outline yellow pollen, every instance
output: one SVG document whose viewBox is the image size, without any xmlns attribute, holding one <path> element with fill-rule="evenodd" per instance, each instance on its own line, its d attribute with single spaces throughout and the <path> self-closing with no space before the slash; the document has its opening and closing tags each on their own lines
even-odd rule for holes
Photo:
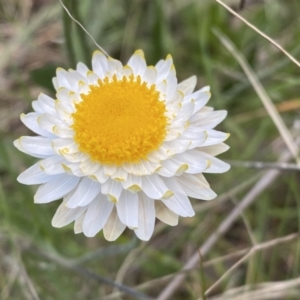
<svg viewBox="0 0 300 300">
<path fill-rule="evenodd" d="M 147 86 L 146 82 L 142 82 L 140 76 L 134 77 L 132 76 L 119 79 L 115 75 L 110 82 L 108 78 L 98 81 L 98 86 L 90 86 L 91 91 L 87 95 L 81 94 L 82 101 L 76 104 L 76 112 L 72 114 L 74 122 L 72 126 L 75 132 L 75 142 L 79 145 L 79 149 L 83 152 L 89 154 L 92 160 L 106 164 L 113 164 L 120 165 L 124 163 L 137 162 L 141 159 L 146 158 L 150 152 L 159 148 L 165 138 L 167 121 L 165 103 L 159 100 L 160 93 L 155 89 L 155 85 Z"/>
</svg>

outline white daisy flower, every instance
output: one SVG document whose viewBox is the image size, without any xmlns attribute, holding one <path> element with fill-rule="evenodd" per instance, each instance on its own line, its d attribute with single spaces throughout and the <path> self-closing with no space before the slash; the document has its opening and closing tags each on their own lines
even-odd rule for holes
<svg viewBox="0 0 300 300">
<path fill-rule="evenodd" d="M 209 87 L 205 87 L 195 92 L 196 80 L 194 76 L 178 84 L 174 65 L 170 55 L 153 66 L 147 66 L 142 50 L 137 50 L 125 66 L 119 61 L 106 56 L 97 50 L 92 57 L 92 71 L 79 62 L 76 70 L 64 70 L 59 68 L 53 81 L 57 93 L 55 100 L 42 93 L 32 104 L 34 112 L 21 116 L 22 122 L 39 136 L 23 136 L 13 143 L 20 151 L 40 159 L 37 163 L 19 175 L 18 181 L 24 184 L 41 184 L 34 197 L 35 203 L 47 203 L 59 199 L 63 199 L 52 221 L 53 227 L 61 227 L 75 221 L 75 233 L 83 232 L 87 237 L 93 237 L 103 228 L 104 237 L 110 241 L 116 240 L 127 226 L 142 240 L 149 240 L 154 230 L 155 217 L 171 226 L 178 225 L 178 216 L 193 217 L 194 211 L 188 197 L 206 200 L 211 200 L 216 196 L 205 179 L 202 173 L 221 173 L 229 170 L 229 165 L 214 157 L 227 150 L 228 146 L 223 143 L 229 135 L 212 129 L 226 117 L 226 111 L 217 111 L 205 106 L 210 97 Z"/>
</svg>

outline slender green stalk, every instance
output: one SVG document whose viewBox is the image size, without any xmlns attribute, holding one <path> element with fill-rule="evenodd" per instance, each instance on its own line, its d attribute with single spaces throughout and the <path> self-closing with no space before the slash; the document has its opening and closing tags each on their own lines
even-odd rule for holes
<svg viewBox="0 0 300 300">
<path fill-rule="evenodd" d="M 205 292 L 206 288 L 206 283 L 204 270 L 203 265 L 203 260 L 200 249 L 199 248 L 198 254 L 199 252 L 200 261 L 199 259 L 200 269 L 200 277 L 201 283 L 200 281 L 201 287 L 201 298 L 202 300 L 206 300 L 206 296 Z"/>
<path fill-rule="evenodd" d="M 69 63 L 73 66 L 75 66 L 76 62 L 76 59 L 72 41 L 72 21 L 65 10 L 63 8 L 62 12 L 63 26 L 64 29 L 65 43 L 67 54 L 69 61 Z M 73 1 L 71 0 L 65 0 L 65 4 L 67 7 L 71 7 L 73 5 L 71 5 Z"/>
<path fill-rule="evenodd" d="M 76 24 L 74 27 L 76 33 L 75 37 L 77 37 L 77 41 L 76 48 L 78 51 L 78 58 L 86 64 L 88 64 L 90 60 L 90 51 L 88 46 L 86 37 L 87 37 L 86 33 Z M 84 25 L 84 24 L 81 18 L 78 7 L 79 5 L 77 0 L 76 1 L 72 1 L 71 10 L 71 12 L 74 17 L 79 23 Z"/>
</svg>

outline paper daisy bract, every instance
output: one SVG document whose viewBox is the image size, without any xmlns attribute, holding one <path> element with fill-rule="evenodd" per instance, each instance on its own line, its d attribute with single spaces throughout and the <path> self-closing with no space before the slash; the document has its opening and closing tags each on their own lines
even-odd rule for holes
<svg viewBox="0 0 300 300">
<path fill-rule="evenodd" d="M 196 80 L 194 76 L 178 84 L 174 65 L 170 55 L 153 66 L 147 66 L 142 51 L 138 49 L 125 66 L 119 61 L 106 56 L 98 50 L 93 54 L 91 71 L 84 64 L 78 63 L 76 70 L 64 70 L 59 68 L 53 81 L 57 93 L 55 100 L 42 93 L 32 104 L 34 112 L 21 115 L 22 122 L 39 136 L 24 136 L 13 142 L 20 151 L 40 159 L 37 163 L 19 175 L 18 181 L 24 184 L 40 184 L 34 198 L 35 203 L 47 203 L 59 199 L 63 199 L 51 222 L 54 227 L 61 227 L 75 221 L 75 233 L 83 232 L 87 237 L 94 237 L 102 228 L 106 239 L 111 241 L 117 239 L 126 227 L 132 229 L 141 240 L 149 240 L 154 230 L 155 217 L 172 226 L 178 224 L 178 216 L 190 217 L 195 214 L 188 197 L 206 200 L 214 199 L 215 195 L 202 173 L 221 173 L 229 170 L 229 165 L 214 157 L 227 150 L 228 146 L 223 143 L 229 135 L 212 129 L 226 117 L 226 111 L 215 111 L 210 107 L 205 106 L 210 97 L 209 87 L 205 87 L 195 92 Z"/>
</svg>

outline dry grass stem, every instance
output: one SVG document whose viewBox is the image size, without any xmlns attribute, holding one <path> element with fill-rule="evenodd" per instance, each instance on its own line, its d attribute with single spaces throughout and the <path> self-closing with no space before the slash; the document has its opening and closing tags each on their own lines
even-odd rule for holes
<svg viewBox="0 0 300 300">
<path fill-rule="evenodd" d="M 268 248 L 276 246 L 281 243 L 285 243 L 295 239 L 299 239 L 299 233 L 295 233 L 285 237 L 279 238 L 273 240 L 262 244 L 258 244 L 253 247 L 239 260 L 222 275 L 205 293 L 207 295 L 216 287 L 226 278 L 232 273 L 243 263 L 248 260 L 249 256 L 250 257 L 257 252 L 265 249 Z"/>
<path fill-rule="evenodd" d="M 67 8 L 62 1 L 63 0 L 59 0 L 59 1 L 63 8 L 67 13 L 72 20 L 79 25 L 84 32 L 90 37 L 93 42 L 101 51 L 104 54 L 108 57 L 109 57 L 108 53 L 99 45 L 93 37 L 85 28 L 79 21 L 75 19 Z"/>
<path fill-rule="evenodd" d="M 24 295 L 29 295 L 27 296 L 29 300 L 40 300 L 40 297 L 39 297 L 34 285 L 27 272 L 21 259 L 19 259 L 17 263 L 18 263 L 19 269 L 19 281 L 27 290 L 27 292 L 24 291 Z"/>
<path fill-rule="evenodd" d="M 134 289 L 129 287 L 122 284 L 117 283 L 107 278 L 97 274 L 87 269 L 80 267 L 75 264 L 73 264 L 70 260 L 60 256 L 53 253 L 45 252 L 40 249 L 37 251 L 33 251 L 37 254 L 48 259 L 64 268 L 69 269 L 83 276 L 88 277 L 97 281 L 103 284 L 106 284 L 115 288 L 117 288 L 125 294 L 127 294 L 134 298 L 139 299 L 149 300 L 153 300 L 153 298 L 139 292 Z"/>
<path fill-rule="evenodd" d="M 287 280 L 283 281 L 271 282 L 253 285 L 248 285 L 241 287 L 231 289 L 227 291 L 221 295 L 209 298 L 212 300 L 263 300 L 286 299 L 298 299 L 300 291 L 300 277 L 295 279 Z"/>
<path fill-rule="evenodd" d="M 243 161 L 227 160 L 227 161 L 231 166 L 238 167 L 246 168 L 265 169 L 276 169 L 284 171 L 300 171 L 300 166 L 296 164 L 290 163 L 278 163 L 254 161 Z"/>
<path fill-rule="evenodd" d="M 265 174 L 254 186 L 246 195 L 241 201 L 231 212 L 223 221 L 216 230 L 206 241 L 202 246 L 200 250 L 203 256 L 209 251 L 219 238 L 222 235 L 227 231 L 245 209 L 253 202 L 257 199 L 257 196 L 261 194 L 270 184 L 274 182 L 277 177 L 279 176 L 280 172 L 276 170 L 268 170 Z M 170 298 L 174 293 L 178 289 L 185 278 L 185 274 L 179 274 L 164 288 L 156 300 L 165 300 Z M 196 252 L 186 263 L 183 268 L 183 270 L 189 269 L 193 267 L 198 264 L 199 256 Z M 291 159 L 291 155 L 290 152 L 284 152 L 281 156 L 279 160 L 281 162 L 285 162 Z"/>
<path fill-rule="evenodd" d="M 300 67 L 300 62 L 297 60 L 290 54 L 281 46 L 271 38 L 265 34 L 252 24 L 245 19 L 239 14 L 237 13 L 233 10 L 221 0 L 214 0 L 221 5 L 232 14 L 235 16 L 260 35 L 267 40 L 282 52 L 292 61 L 299 67 Z"/>
<path fill-rule="evenodd" d="M 138 254 L 143 250 L 146 245 L 146 243 L 141 243 L 138 247 L 130 251 L 126 258 L 124 260 L 117 273 L 116 277 L 115 282 L 122 284 L 127 271 L 131 265 L 135 260 Z M 117 290 L 116 286 L 113 291 L 116 292 Z"/>
<path fill-rule="evenodd" d="M 241 217 L 246 229 L 249 236 L 251 242 L 253 246 L 257 244 L 257 241 L 253 232 L 249 221 L 246 216 L 244 212 L 241 212 Z M 232 202 L 234 203 L 235 207 L 239 201 L 238 200 L 235 196 L 232 196 Z"/>
<path fill-rule="evenodd" d="M 258 251 L 266 250 L 279 245 L 294 241 L 294 240 L 299 239 L 299 233 L 294 233 L 289 235 L 274 239 L 266 242 L 260 243 L 252 247 L 244 249 L 239 250 L 234 252 L 211 260 L 203 262 L 203 267 L 206 268 L 216 264 L 223 263 L 230 260 L 234 259 L 243 255 L 244 256 L 253 251 L 257 252 Z M 195 270 L 199 270 L 199 268 L 196 264 L 193 268 L 182 270 L 178 272 L 166 275 L 156 279 L 150 280 L 134 287 L 134 289 L 143 291 L 154 287 L 157 285 L 161 285 L 175 277 L 181 274 L 186 274 Z M 112 300 L 118 298 L 125 293 L 119 292 L 115 292 L 106 296 L 104 300 Z"/>
<path fill-rule="evenodd" d="M 241 113 L 232 117 L 232 121 L 236 124 L 240 124 L 255 120 L 255 119 L 262 118 L 268 116 L 268 114 L 264 108 L 262 108 L 247 112 Z M 298 99 L 293 99 L 289 100 L 284 100 L 284 102 L 279 103 L 275 104 L 276 108 L 278 112 L 285 112 L 296 111 L 300 109 L 300 100 Z"/>
<path fill-rule="evenodd" d="M 215 30 L 214 32 L 221 42 L 226 48 L 235 58 L 240 65 L 262 102 L 282 137 L 297 163 L 300 165 L 300 160 L 298 156 L 299 149 L 294 140 L 291 134 L 277 110 L 275 106 L 264 88 L 255 73 L 252 69 L 243 55 L 238 50 L 232 42 L 224 35 L 219 31 Z"/>
</svg>

